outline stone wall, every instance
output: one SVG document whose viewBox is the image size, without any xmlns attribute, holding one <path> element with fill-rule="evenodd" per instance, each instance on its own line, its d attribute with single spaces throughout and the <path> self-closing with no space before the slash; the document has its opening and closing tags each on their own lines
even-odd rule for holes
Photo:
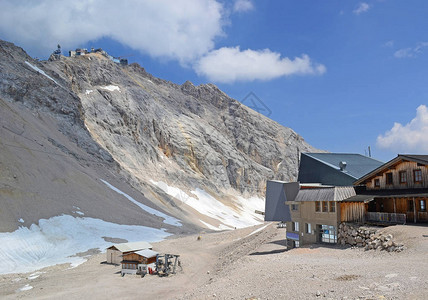
<svg viewBox="0 0 428 300">
<path fill-rule="evenodd" d="M 380 232 L 380 228 L 376 227 L 372 227 L 360 226 L 355 224 L 345 223 L 340 223 L 338 231 L 338 244 L 343 246 L 348 245 L 359 247 L 363 247 L 367 250 L 384 250 L 390 252 L 401 252 L 404 248 L 403 244 L 396 242 L 391 234 L 384 234 Z"/>
</svg>

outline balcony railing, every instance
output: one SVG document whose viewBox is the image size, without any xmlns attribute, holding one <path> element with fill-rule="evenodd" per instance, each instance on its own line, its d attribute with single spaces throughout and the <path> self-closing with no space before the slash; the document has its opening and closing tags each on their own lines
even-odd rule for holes
<svg viewBox="0 0 428 300">
<path fill-rule="evenodd" d="M 405 224 L 406 222 L 406 214 L 391 213 L 371 212 L 367 212 L 365 218 L 366 222 L 388 223 L 401 224 Z"/>
</svg>

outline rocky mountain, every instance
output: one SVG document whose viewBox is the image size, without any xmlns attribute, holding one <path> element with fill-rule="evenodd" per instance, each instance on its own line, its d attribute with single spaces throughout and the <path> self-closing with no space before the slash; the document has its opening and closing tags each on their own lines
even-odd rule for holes
<svg viewBox="0 0 428 300">
<path fill-rule="evenodd" d="M 196 86 L 187 81 L 180 85 L 154 77 L 137 64 L 120 66 L 98 52 L 76 57 L 52 57 L 47 61 L 37 61 L 28 56 L 23 49 L 4 41 L 0 41 L 0 232 L 16 229 L 21 218 L 29 225 L 40 219 L 62 214 L 77 214 L 76 206 L 86 215 L 117 223 L 164 227 L 173 232 L 185 232 L 194 230 L 196 226 L 204 227 L 234 226 L 223 217 L 208 210 L 214 204 L 205 201 L 218 201 L 218 211 L 227 214 L 236 210 L 238 217 L 245 209 L 247 198 L 250 211 L 255 198 L 264 198 L 266 179 L 293 180 L 297 178 L 298 153 L 316 151 L 291 129 L 282 126 L 231 98 L 212 84 Z M 139 202 L 180 219 L 186 225 L 178 229 L 162 222 L 162 217 L 138 210 L 123 194 L 130 195 Z M 125 192 L 120 194 L 108 187 L 103 180 Z"/>
</svg>

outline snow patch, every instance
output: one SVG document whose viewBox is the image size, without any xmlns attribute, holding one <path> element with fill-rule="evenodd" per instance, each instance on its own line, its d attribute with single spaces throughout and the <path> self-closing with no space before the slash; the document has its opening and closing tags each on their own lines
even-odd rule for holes
<svg viewBox="0 0 428 300">
<path fill-rule="evenodd" d="M 164 181 L 156 182 L 152 180 L 149 181 L 169 195 L 188 205 L 202 214 L 220 221 L 222 224 L 217 228 L 220 230 L 246 227 L 260 224 L 264 221 L 261 216 L 255 213 L 255 210 L 264 210 L 264 200 L 260 198 L 254 197 L 249 198 L 237 197 L 237 201 L 238 207 L 233 208 L 224 204 L 216 199 L 205 191 L 198 188 L 190 192 L 196 197 L 188 196 L 185 192 L 178 188 L 168 186 Z"/>
<path fill-rule="evenodd" d="M 107 185 L 109 188 L 122 195 L 145 211 L 151 214 L 155 215 L 164 219 L 163 223 L 169 224 L 175 226 L 182 226 L 181 221 L 175 218 L 158 211 L 158 210 L 154 209 L 139 202 L 127 194 L 118 189 L 106 181 L 102 179 L 100 179 L 103 183 Z"/>
<path fill-rule="evenodd" d="M 144 226 L 130 225 L 123 225 L 107 222 L 99 219 L 74 217 L 69 215 L 63 215 L 39 220 L 38 224 L 32 224 L 30 228 L 22 227 L 13 232 L 0 233 L 0 274 L 31 272 L 46 267 L 58 264 L 69 263 L 76 266 L 86 261 L 85 258 L 76 256 L 76 253 L 84 252 L 90 249 L 99 249 L 103 251 L 112 244 L 106 241 L 101 237 L 112 236 L 132 242 L 144 240 L 148 242 L 154 242 L 159 241 L 170 235 L 163 229 L 157 229 Z"/>
<path fill-rule="evenodd" d="M 54 82 L 58 85 L 59 85 L 59 83 L 51 77 L 48 75 L 42 70 L 36 66 L 35 66 L 30 63 L 26 61 L 24 62 L 31 67 L 33 69 L 39 73 L 43 75 Z"/>
<path fill-rule="evenodd" d="M 79 211 L 74 211 L 73 213 L 74 213 L 78 214 L 82 216 L 85 214 L 83 212 Z"/>
<path fill-rule="evenodd" d="M 19 291 L 17 292 L 21 291 L 25 291 L 33 289 L 33 287 L 28 284 L 25 285 L 25 286 L 17 290 Z"/>
<path fill-rule="evenodd" d="M 203 225 L 209 229 L 217 231 L 221 230 L 220 228 L 213 226 L 212 225 L 201 220 L 199 220 Z"/>
<path fill-rule="evenodd" d="M 86 90 L 85 93 L 85 95 L 88 95 L 92 93 L 94 91 L 92 90 Z"/>
<path fill-rule="evenodd" d="M 252 235 L 265 229 L 269 224 L 267 224 L 262 227 L 255 230 L 246 236 L 247 237 L 251 236 Z"/>
<path fill-rule="evenodd" d="M 25 222 L 21 217 L 18 221 L 18 222 L 23 223 Z"/>
<path fill-rule="evenodd" d="M 120 92 L 121 92 L 119 87 L 115 85 L 109 85 L 107 86 L 102 86 L 99 88 L 103 89 L 108 90 L 112 92 L 112 91 L 116 91 L 116 90 Z"/>
<path fill-rule="evenodd" d="M 29 280 L 33 280 L 37 278 L 42 274 L 47 273 L 45 272 L 36 272 L 34 273 L 29 275 L 28 278 Z"/>
</svg>

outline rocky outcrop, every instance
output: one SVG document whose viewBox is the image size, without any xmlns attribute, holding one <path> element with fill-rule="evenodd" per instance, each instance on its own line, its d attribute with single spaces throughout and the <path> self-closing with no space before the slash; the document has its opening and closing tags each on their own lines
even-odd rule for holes
<svg viewBox="0 0 428 300">
<path fill-rule="evenodd" d="M 80 99 L 84 121 L 92 136 L 124 169 L 128 169 L 142 181 L 146 182 L 151 179 L 176 184 L 178 176 L 180 185 L 189 188 L 199 186 L 219 194 L 226 194 L 233 189 L 240 193 L 260 196 L 264 195 L 266 179 L 295 180 L 297 176 L 298 153 L 315 150 L 291 129 L 284 127 L 229 97 L 215 86 L 211 84 L 195 86 L 189 81 L 179 85 L 153 77 L 137 64 L 124 67 L 116 64 L 100 55 L 92 54 L 83 57 L 71 58 L 63 58 L 50 62 L 45 66 L 71 86 L 73 91 Z M 144 174 L 132 172 L 135 168 L 149 171 Z"/>
<path fill-rule="evenodd" d="M 338 243 L 343 246 L 348 245 L 358 247 L 363 247 L 367 250 L 384 250 L 390 252 L 401 252 L 404 248 L 403 244 L 396 242 L 391 234 L 383 234 L 379 228 L 373 227 L 361 226 L 348 223 L 342 223 L 339 225 L 338 236 Z"/>
<path fill-rule="evenodd" d="M 298 153 L 317 151 L 292 129 L 284 127 L 231 98 L 212 84 L 194 85 L 188 81 L 180 85 L 154 77 L 138 64 L 122 66 L 97 53 L 72 58 L 63 56 L 47 61 L 37 61 L 28 56 L 24 50 L 8 42 L 0 41 L 0 104 L 9 107 L 17 116 L 6 110 L 1 111 L 3 120 L 15 121 L 17 129 L 24 122 L 27 130 L 17 137 L 12 126 L 5 126 L 1 142 L 28 149 L 32 164 L 20 164 L 22 174 L 26 174 L 25 191 L 30 195 L 39 186 L 50 186 L 51 182 L 61 190 L 57 179 L 64 169 L 80 169 L 72 178 L 75 188 L 67 183 L 68 193 L 61 196 L 65 206 L 39 216 L 48 217 L 72 209 L 71 203 L 77 199 L 101 202 L 103 197 L 92 194 L 93 188 L 84 196 L 79 193 L 88 182 L 93 186 L 98 184 L 91 181 L 80 181 L 85 176 L 76 174 L 90 174 L 94 166 L 120 182 L 125 182 L 146 195 L 154 206 L 158 205 L 174 214 L 183 213 L 176 200 L 152 182 L 165 182 L 170 186 L 177 187 L 189 194 L 199 187 L 229 207 L 241 207 L 233 201 L 237 195 L 264 197 L 266 179 L 273 179 L 289 181 L 297 179 Z M 62 153 L 65 162 L 59 167 L 50 164 L 51 160 L 31 153 L 33 145 L 41 153 Z M 26 160 L 26 155 L 19 156 L 9 150 L 7 159 L 0 156 L 0 161 L 13 170 L 15 165 Z M 58 199 L 39 190 L 36 194 L 38 199 Z M 22 196 L 23 205 L 31 200 L 32 206 L 37 207 L 33 196 Z M 10 189 L 22 189 L 22 184 L 11 179 Z M 33 180 L 35 171 L 43 175 L 43 183 Z M 62 182 L 66 182 L 72 172 L 64 174 Z M 7 197 L 11 203 L 20 197 Z M 25 139 L 25 144 L 17 139 Z M 50 203 L 50 207 L 60 207 Z"/>
</svg>

